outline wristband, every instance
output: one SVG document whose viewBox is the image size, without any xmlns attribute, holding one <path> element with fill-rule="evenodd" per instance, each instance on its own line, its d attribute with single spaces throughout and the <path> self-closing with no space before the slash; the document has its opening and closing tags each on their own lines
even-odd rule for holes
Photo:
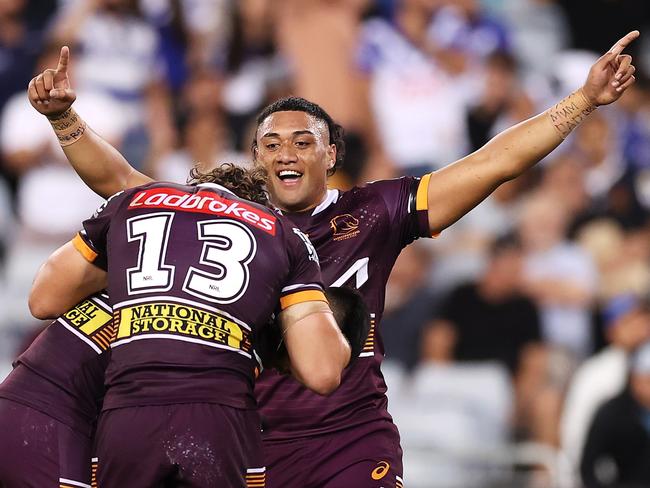
<svg viewBox="0 0 650 488">
<path fill-rule="evenodd" d="M 70 108 L 58 116 L 52 117 L 47 117 L 58 139 L 61 146 L 65 147 L 78 141 L 84 134 L 87 128 L 86 122 L 71 108 Z"/>
</svg>

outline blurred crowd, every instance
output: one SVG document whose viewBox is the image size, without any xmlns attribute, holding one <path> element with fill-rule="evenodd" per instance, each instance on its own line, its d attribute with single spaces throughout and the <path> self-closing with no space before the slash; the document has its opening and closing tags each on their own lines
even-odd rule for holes
<svg viewBox="0 0 650 488">
<path fill-rule="evenodd" d="M 642 38 L 631 48 L 637 68 L 636 83 L 615 106 L 602 107 L 534 170 L 507 184 L 436 239 L 411 245 L 402 254 L 388 284 L 383 331 L 391 410 L 402 433 L 407 484 L 412 487 L 531 486 L 650 486 L 650 197 L 650 3 L 643 0 L 56 0 L 0 0 L 0 306 L 0 377 L 4 377 L 12 358 L 42 327 L 29 316 L 26 296 L 37 268 L 51 251 L 66 241 L 101 202 L 70 169 L 46 120 L 28 105 L 26 84 L 37 72 L 56 66 L 61 45 L 71 47 L 70 75 L 77 94 L 76 109 L 95 131 L 118 148 L 134 166 L 157 179 L 184 182 L 194 164 L 206 168 L 224 160 L 248 165 L 256 112 L 275 98 L 293 93 L 321 104 L 346 130 L 346 163 L 330 183 L 344 189 L 369 180 L 432 172 L 480 147 L 501 130 L 543 110 L 581 85 L 591 64 L 628 30 L 640 29 Z"/>
</svg>

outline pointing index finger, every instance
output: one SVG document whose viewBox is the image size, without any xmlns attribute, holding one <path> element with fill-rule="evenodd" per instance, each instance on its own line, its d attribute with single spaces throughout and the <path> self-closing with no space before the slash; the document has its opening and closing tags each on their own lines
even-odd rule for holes
<svg viewBox="0 0 650 488">
<path fill-rule="evenodd" d="M 60 52 L 60 56 L 56 70 L 58 72 L 63 72 L 63 73 L 67 72 L 67 69 L 69 61 L 69 57 L 70 55 L 68 46 L 63 46 Z"/>
<path fill-rule="evenodd" d="M 637 38 L 640 34 L 638 30 L 634 30 L 625 35 L 624 37 L 619 40 L 609 49 L 608 53 L 618 55 L 633 41 Z"/>
</svg>

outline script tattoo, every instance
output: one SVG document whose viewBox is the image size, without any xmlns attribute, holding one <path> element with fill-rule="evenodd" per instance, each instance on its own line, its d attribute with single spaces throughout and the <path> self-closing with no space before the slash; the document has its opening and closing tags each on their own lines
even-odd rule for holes
<svg viewBox="0 0 650 488">
<path fill-rule="evenodd" d="M 77 141 L 84 134 L 86 129 L 86 125 L 82 123 L 77 129 L 70 133 L 66 134 L 57 134 L 57 139 L 58 137 L 59 142 L 62 146 L 66 146 L 71 144 Z"/>
<path fill-rule="evenodd" d="M 54 130 L 58 131 L 65 130 L 75 125 L 79 120 L 78 115 L 69 108 L 63 113 L 58 116 L 54 117 L 50 117 L 49 120 Z"/>
<path fill-rule="evenodd" d="M 596 107 L 588 103 L 581 94 L 576 92 L 570 95 L 551 108 L 548 112 L 551 120 L 555 128 L 564 140 L 573 129 L 574 129 L 594 111 Z"/>
</svg>

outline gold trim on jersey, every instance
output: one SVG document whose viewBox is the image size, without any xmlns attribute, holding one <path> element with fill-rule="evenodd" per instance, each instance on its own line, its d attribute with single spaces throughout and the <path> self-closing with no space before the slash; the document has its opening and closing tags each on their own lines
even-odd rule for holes
<svg viewBox="0 0 650 488">
<path fill-rule="evenodd" d="M 416 210 L 419 211 L 424 210 L 428 210 L 428 189 L 429 183 L 431 176 L 431 172 L 422 177 L 418 186 L 416 197 Z"/>
<path fill-rule="evenodd" d="M 91 488 L 98 488 L 97 476 L 98 462 L 98 458 L 92 458 L 91 461 Z"/>
<path fill-rule="evenodd" d="M 159 338 L 176 339 L 199 343 L 215 347 L 222 347 L 242 352 L 249 357 L 252 350 L 252 345 L 249 331 L 223 314 L 209 311 L 185 304 L 162 302 L 136 304 L 122 308 L 116 311 L 118 324 L 118 331 L 114 347 L 136 339 Z"/>
<path fill-rule="evenodd" d="M 370 315 L 370 327 L 369 332 L 367 337 L 362 351 L 358 357 L 369 357 L 374 356 L 375 331 L 376 322 L 375 315 L 374 313 Z"/>
<path fill-rule="evenodd" d="M 84 340 L 98 352 L 107 350 L 115 334 L 115 327 L 113 323 L 111 313 L 101 306 L 94 299 L 90 298 L 79 303 L 73 308 L 59 317 L 58 321 L 71 331 Z"/>
<path fill-rule="evenodd" d="M 96 259 L 98 255 L 83 239 L 78 232 L 72 240 L 73 245 L 87 261 L 92 262 Z"/>
<path fill-rule="evenodd" d="M 252 468 L 247 470 L 246 476 L 246 488 L 264 488 L 266 479 L 266 468 Z"/>
<path fill-rule="evenodd" d="M 322 301 L 327 302 L 325 295 L 322 291 L 318 290 L 305 290 L 286 295 L 280 298 L 280 305 L 283 310 L 293 305 L 300 303 L 311 301 Z"/>
</svg>

